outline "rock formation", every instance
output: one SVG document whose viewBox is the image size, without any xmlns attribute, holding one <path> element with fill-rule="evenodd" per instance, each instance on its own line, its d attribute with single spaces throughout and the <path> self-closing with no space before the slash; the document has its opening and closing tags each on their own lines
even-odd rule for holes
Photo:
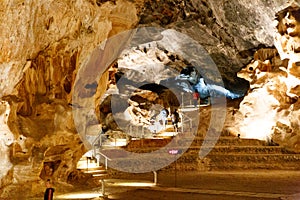
<svg viewBox="0 0 300 200">
<path fill-rule="evenodd" d="M 41 194 L 44 189 L 43 180 L 50 178 L 63 189 L 70 187 L 65 184 L 77 178 L 72 175 L 76 168 L 77 162 L 86 150 L 75 128 L 72 113 L 72 89 L 78 69 L 86 63 L 91 52 L 103 41 L 121 31 L 129 29 L 137 23 L 137 11 L 135 5 L 127 1 L 107 2 L 83 1 L 26 1 L 4 1 L 0 3 L 2 8 L 0 13 L 1 41 L 0 66 L 1 77 L 0 96 L 5 102 L 0 107 L 10 105 L 9 117 L 4 107 L 1 112 L 6 118 L 5 125 L 1 126 L 1 151 L 2 161 L 0 188 L 0 198 L 19 199 L 18 194 L 23 196 Z M 82 84 L 86 84 L 89 80 L 83 80 Z M 17 186 L 19 192 L 13 192 Z M 26 145 L 26 150 L 22 147 Z"/>
<path fill-rule="evenodd" d="M 299 122 L 298 118 L 299 108 L 299 73 L 300 49 L 299 51 L 300 25 L 300 8 L 298 4 L 294 4 L 282 10 L 276 14 L 277 26 L 277 31 L 275 35 L 274 42 L 276 49 L 261 49 L 254 54 L 254 60 L 238 73 L 238 76 L 244 78 L 250 82 L 250 90 L 248 94 L 241 103 L 238 116 L 237 119 L 240 134 L 245 137 L 269 140 L 273 144 L 278 144 L 294 150 L 300 151 L 299 141 L 300 143 Z"/>
<path fill-rule="evenodd" d="M 43 181 L 50 177 L 61 190 L 67 189 L 82 176 L 76 170 L 76 163 L 89 147 L 89 141 L 83 137 L 83 133 L 97 134 L 100 127 L 99 122 L 114 125 L 114 120 L 110 113 L 110 99 L 101 99 L 108 88 L 116 81 L 112 79 L 115 68 L 108 68 L 115 63 L 127 42 L 129 36 L 124 34 L 120 40 L 111 39 L 122 32 L 141 26 L 148 26 L 167 29 L 173 29 L 197 41 L 209 53 L 222 77 L 216 77 L 210 66 L 203 65 L 206 79 L 215 82 L 223 80 L 225 88 L 239 94 L 248 93 L 240 107 L 240 111 L 236 118 L 241 125 L 240 132 L 246 130 L 247 120 L 253 119 L 260 120 L 265 119 L 265 113 L 257 116 L 258 111 L 272 112 L 267 121 L 262 121 L 268 126 L 259 137 L 274 134 L 273 141 L 293 148 L 299 148 L 298 117 L 298 89 L 298 45 L 298 30 L 294 30 L 295 20 L 286 13 L 297 9 L 293 7 L 282 10 L 291 4 L 288 0 L 268 1 L 255 0 L 250 2 L 243 0 L 232 1 L 222 0 L 144 0 L 134 1 L 120 0 L 106 1 L 102 0 L 56 1 L 1 1 L 0 22 L 0 97 L 2 102 L 0 107 L 1 143 L 0 198 L 18 199 L 20 195 L 27 197 L 41 194 L 44 189 Z M 192 60 L 182 59 L 174 53 L 177 48 L 174 37 L 168 42 L 173 45 L 173 51 L 150 50 L 144 53 L 153 54 L 160 52 L 156 57 L 152 80 L 158 81 L 164 78 L 165 73 L 175 74 L 188 64 L 193 64 Z M 150 90 L 141 89 L 133 95 L 132 105 L 153 103 L 161 105 L 161 99 L 169 99 L 169 91 L 159 95 Z M 263 50 L 255 56 L 254 52 L 263 47 L 272 47 L 274 43 L 273 36 L 275 26 L 273 21 L 276 12 L 279 21 L 276 45 L 279 55 L 273 50 Z M 129 107 L 127 102 L 119 101 L 123 104 L 118 106 L 121 110 L 135 111 L 136 115 L 147 115 L 144 110 L 134 110 L 134 106 Z M 249 91 L 247 81 L 237 77 L 236 73 L 248 63 L 247 72 L 240 76 L 251 82 Z M 256 102 L 253 97 L 265 95 L 264 102 Z M 163 66 L 165 61 L 170 61 L 168 71 Z M 76 97 L 80 97 L 82 101 L 73 104 Z M 178 102 L 168 102 L 168 104 L 177 106 Z M 144 54 L 142 48 L 135 54 Z M 249 64 L 254 55 L 255 59 L 253 63 Z M 290 59 L 287 65 L 284 59 Z M 93 67 L 86 70 L 86 66 Z M 250 104 L 258 106 L 245 106 Z M 292 79 L 297 81 L 290 83 Z"/>
<path fill-rule="evenodd" d="M 12 166 L 12 164 L 9 157 L 9 147 L 14 141 L 14 136 L 12 132 L 10 130 L 8 126 L 8 118 L 10 110 L 10 107 L 8 103 L 4 101 L 1 101 L 1 108 L 0 106 L 1 112 L 0 120 L 1 126 L 0 124 L 1 130 L 1 164 L 2 168 L 0 176 L 1 179 L 7 175 Z"/>
</svg>

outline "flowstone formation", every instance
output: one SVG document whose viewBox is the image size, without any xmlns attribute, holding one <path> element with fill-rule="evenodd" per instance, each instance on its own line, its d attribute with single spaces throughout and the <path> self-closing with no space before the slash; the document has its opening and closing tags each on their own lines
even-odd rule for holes
<svg viewBox="0 0 300 200">
<path fill-rule="evenodd" d="M 0 179 L 2 179 L 1 183 L 3 184 L 5 182 L 2 178 L 6 176 L 11 168 L 12 166 L 12 164 L 9 158 L 9 147 L 14 141 L 14 136 L 12 132 L 10 130 L 8 126 L 8 118 L 10 111 L 10 107 L 8 103 L 4 101 L 1 101 L 0 104 L 0 127 L 1 135 L 0 137 L 1 141 L 0 145 L 1 152 L 0 157 L 1 155 L 1 165 L 2 171 L 1 169 Z"/>
<path fill-rule="evenodd" d="M 0 22 L 1 31 L 0 58 L 0 78 L 1 116 L 1 136 L 0 199 L 18 199 L 43 194 L 45 187 L 44 181 L 50 178 L 58 189 L 56 193 L 73 187 L 69 183 L 79 183 L 86 180 L 83 175 L 79 180 L 76 168 L 77 162 L 87 150 L 74 125 L 72 113 L 72 89 L 78 69 L 87 62 L 91 52 L 104 40 L 124 30 L 128 30 L 137 23 L 137 11 L 135 5 L 126 1 L 106 2 L 82 1 L 1 1 Z M 82 84 L 89 84 L 88 80 L 82 80 Z M 105 91 L 106 87 L 99 87 L 99 91 Z M 103 79 L 102 85 L 106 85 L 107 80 Z"/>
<path fill-rule="evenodd" d="M 271 144 L 279 144 L 293 150 L 300 151 L 300 139 L 299 124 L 300 104 L 299 99 L 300 75 L 299 70 L 300 64 L 300 7 L 296 4 L 291 5 L 276 14 L 277 27 L 277 31 L 275 35 L 274 43 L 276 48 L 270 48 L 260 49 L 254 56 L 254 60 L 238 73 L 239 77 L 244 78 L 250 82 L 250 89 L 248 94 L 241 103 L 239 111 L 236 118 L 238 123 L 239 130 L 242 137 L 263 139 L 270 141 Z"/>
</svg>

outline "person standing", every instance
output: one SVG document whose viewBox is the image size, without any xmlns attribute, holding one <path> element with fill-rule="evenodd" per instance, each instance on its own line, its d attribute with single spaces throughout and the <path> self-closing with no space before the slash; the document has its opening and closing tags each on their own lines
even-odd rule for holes
<svg viewBox="0 0 300 200">
<path fill-rule="evenodd" d="M 193 94 L 193 99 L 194 107 L 197 107 L 198 106 L 199 94 L 199 93 L 196 89 Z"/>
<path fill-rule="evenodd" d="M 47 179 L 46 185 L 46 189 L 44 195 L 44 200 L 53 200 L 53 198 L 54 188 L 52 188 L 50 179 Z"/>
<path fill-rule="evenodd" d="M 163 108 L 160 113 L 159 119 L 160 117 L 159 121 L 160 119 L 162 126 L 163 124 L 163 129 L 166 129 L 166 126 L 168 122 L 168 118 L 169 112 L 166 108 Z"/>
<path fill-rule="evenodd" d="M 171 116 L 172 122 L 175 132 L 178 132 L 178 128 L 179 116 L 179 112 L 178 114 L 177 109 L 175 109 Z"/>
</svg>

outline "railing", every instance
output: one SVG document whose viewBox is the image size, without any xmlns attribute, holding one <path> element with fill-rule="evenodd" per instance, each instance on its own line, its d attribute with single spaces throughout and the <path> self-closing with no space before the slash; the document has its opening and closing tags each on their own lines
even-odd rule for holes
<svg viewBox="0 0 300 200">
<path fill-rule="evenodd" d="M 95 158 L 96 154 L 96 143 L 100 142 L 99 143 L 99 148 L 101 148 L 102 144 L 102 134 L 101 133 L 99 134 L 98 135 L 92 143 L 93 151 L 93 155 Z"/>
<path fill-rule="evenodd" d="M 192 95 L 187 93 L 182 92 L 181 95 L 181 107 L 187 106 L 189 105 L 193 105 L 193 102 Z"/>
<path fill-rule="evenodd" d="M 185 122 L 189 122 L 189 129 L 191 132 L 193 125 L 193 119 L 190 117 L 186 115 L 182 112 L 181 113 L 182 116 L 181 121 L 181 129 L 182 133 L 184 129 L 184 124 Z"/>
<path fill-rule="evenodd" d="M 141 131 L 140 138 L 144 138 L 145 134 L 145 126 L 143 126 L 148 124 L 144 123 L 140 126 L 135 126 L 136 128 L 136 132 L 139 132 L 139 128 L 141 127 Z M 134 125 L 130 124 L 129 125 L 129 135 L 132 136 L 133 136 L 133 130 Z M 136 135 L 137 134 L 134 135 L 135 137 Z"/>
<path fill-rule="evenodd" d="M 102 155 L 105 159 L 105 167 L 106 171 L 108 167 L 108 160 L 112 160 L 111 159 L 107 157 L 107 156 L 100 152 L 102 148 L 102 144 L 103 144 L 102 138 L 108 136 L 108 134 L 102 134 L 102 132 L 100 132 L 100 133 L 95 139 L 92 144 L 93 150 L 93 156 L 98 160 L 96 161 L 100 164 L 101 157 Z M 96 146 L 98 142 L 99 144 L 99 151 L 97 154 L 97 151 Z M 99 155 L 99 158 L 97 158 L 97 155 Z"/>
<path fill-rule="evenodd" d="M 99 164 L 101 160 L 101 156 L 103 156 L 105 159 L 105 168 L 107 171 L 108 167 L 108 161 L 111 161 L 111 159 L 104 154 L 99 151 L 98 155 L 99 153 Z"/>
</svg>

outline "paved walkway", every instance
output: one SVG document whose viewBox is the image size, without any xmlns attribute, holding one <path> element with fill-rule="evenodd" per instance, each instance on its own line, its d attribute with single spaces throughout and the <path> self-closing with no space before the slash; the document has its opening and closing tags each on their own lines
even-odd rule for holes
<svg viewBox="0 0 300 200">
<path fill-rule="evenodd" d="M 153 178 L 151 174 L 133 174 L 127 177 L 119 177 L 122 179 L 110 179 L 106 180 L 106 189 L 107 199 L 116 200 L 152 200 L 156 199 L 163 200 L 210 200 L 266 200 L 274 199 L 289 200 L 300 200 L 300 172 L 296 171 L 239 171 L 237 172 L 180 172 L 176 173 L 176 178 L 174 173 L 158 172 L 158 182 L 157 186 L 151 186 Z M 104 199 L 96 196 L 100 196 L 100 188 L 95 188 L 85 192 L 85 196 L 82 192 L 80 199 L 94 199 L 92 200 Z M 64 193 L 65 197 L 57 195 L 55 199 L 76 199 L 68 197 Z"/>
<path fill-rule="evenodd" d="M 197 189 L 179 188 L 174 188 L 156 187 L 152 187 L 154 188 L 150 188 L 150 190 L 159 191 L 173 192 L 190 193 L 198 194 L 215 195 L 237 196 L 242 197 L 246 197 L 265 198 L 278 199 L 284 196 L 285 196 L 285 194 L 281 194 L 263 193 L 248 192 L 238 191 L 234 191 L 210 190 Z"/>
</svg>

